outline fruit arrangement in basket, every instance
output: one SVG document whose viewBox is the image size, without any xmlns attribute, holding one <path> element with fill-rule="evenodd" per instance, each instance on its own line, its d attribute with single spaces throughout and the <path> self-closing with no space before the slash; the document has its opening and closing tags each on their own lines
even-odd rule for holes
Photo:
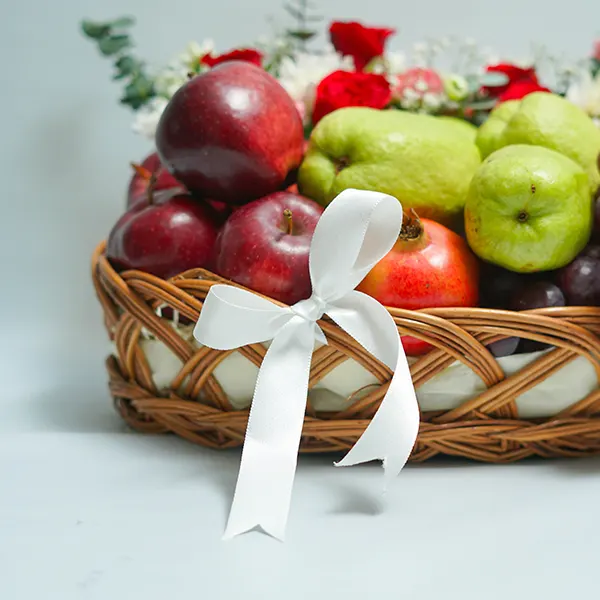
<svg viewBox="0 0 600 600">
<path fill-rule="evenodd" d="M 543 62 L 520 65 L 486 58 L 470 40 L 462 44 L 448 40 L 416 46 L 411 60 L 388 49 L 396 32 L 351 21 L 330 23 L 326 48 L 315 49 L 306 2 L 290 7 L 296 23 L 274 39 L 218 53 L 211 42 L 193 45 L 165 68 L 152 73 L 132 52 L 129 17 L 106 23 L 83 21 L 83 31 L 115 65 L 115 78 L 126 83 L 122 102 L 135 112 L 134 129 L 152 140 L 155 148 L 133 168 L 121 215 L 96 256 L 122 280 L 141 272 L 162 280 L 200 279 L 206 283 L 177 288 L 204 298 L 211 281 L 228 281 L 289 306 L 312 296 L 309 257 L 312 235 L 326 207 L 346 189 L 380 192 L 398 199 L 404 214 L 400 235 L 390 252 L 372 268 L 356 289 L 377 300 L 397 316 L 403 347 L 416 373 L 425 369 L 431 394 L 419 398 L 422 410 L 436 419 L 442 411 L 458 410 L 452 420 L 485 413 L 484 409 L 457 410 L 460 404 L 536 359 L 550 374 L 554 363 L 543 358 L 558 347 L 541 324 L 564 307 L 567 340 L 576 327 L 587 327 L 582 353 L 596 360 L 595 336 L 600 328 L 600 301 L 600 46 L 578 64 L 558 68 L 544 80 Z M 155 339 L 180 338 L 197 350 L 192 331 L 201 303 L 186 302 L 170 287 L 170 302 L 147 301 L 162 324 L 159 336 L 139 315 L 136 343 L 145 355 L 142 369 L 137 353 L 117 342 L 121 364 L 112 363 L 115 397 L 123 397 L 127 372 L 155 395 L 202 398 L 202 385 L 183 385 L 190 374 L 206 383 L 188 355 L 189 365 Z M 444 355 L 444 341 L 434 330 L 445 315 L 458 315 L 447 335 L 458 335 L 471 310 L 488 309 L 497 321 L 512 319 L 505 311 L 534 311 L 530 326 L 520 317 L 500 335 L 487 320 L 475 338 L 465 331 L 486 366 L 476 373 L 484 382 L 453 398 L 440 400 L 440 388 L 457 384 L 460 373 L 436 387 L 432 382 L 467 352 L 448 340 L 449 356 Z M 324 366 L 309 407 L 315 414 L 342 413 L 368 388 L 383 381 L 376 368 L 347 371 L 325 381 L 327 374 L 343 367 L 343 360 Z M 248 408 L 260 358 L 247 351 L 242 365 L 232 354 L 216 367 L 219 391 L 212 399 L 225 393 L 228 410 Z M 462 55 L 462 68 L 448 71 L 435 66 L 437 56 Z M 565 405 L 521 411 L 518 417 L 552 417 Z M 112 335 L 126 303 L 117 301 L 107 313 Z M 161 427 L 183 434 L 187 426 L 166 420 Z M 592 382 L 583 395 L 595 394 L 597 367 L 592 367 Z M 461 453 L 443 443 L 422 459 L 441 451 Z M 516 418 L 514 411 L 491 410 L 492 415 Z M 554 356 L 561 367 L 569 363 L 568 353 Z M 515 388 L 506 402 L 513 404 L 520 392 Z M 100 292 L 106 308 L 112 293 Z M 492 360 L 524 357 L 511 364 Z M 198 428 L 186 437 L 199 442 Z M 510 442 L 502 441 L 503 451 L 510 451 Z M 567 307 L 589 307 L 583 313 Z M 542 446 L 527 452 L 544 454 Z"/>
</svg>

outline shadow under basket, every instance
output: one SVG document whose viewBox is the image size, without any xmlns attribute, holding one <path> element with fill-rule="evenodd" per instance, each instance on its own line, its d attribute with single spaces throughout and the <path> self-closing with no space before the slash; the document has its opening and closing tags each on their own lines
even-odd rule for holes
<svg viewBox="0 0 600 600">
<path fill-rule="evenodd" d="M 435 346 L 429 353 L 412 361 L 410 369 L 421 407 L 421 430 L 410 460 L 423 461 L 438 455 L 459 456 L 486 462 L 510 462 L 532 456 L 553 457 L 576 457 L 600 453 L 600 307 L 566 307 L 519 312 L 465 308 L 430 309 L 419 311 L 389 309 L 401 335 L 415 336 Z M 254 378 L 267 349 L 264 344 L 256 344 L 225 352 L 199 346 L 191 334 L 211 285 L 225 281 L 206 270 L 192 270 L 167 281 L 135 270 L 117 274 L 104 255 L 105 243 L 98 245 L 92 259 L 93 280 L 114 352 L 107 360 L 110 390 L 118 412 L 131 427 L 145 433 L 173 433 L 195 443 L 214 448 L 228 448 L 243 445 Z M 320 324 L 329 342 L 313 353 L 307 405 L 300 452 L 339 452 L 350 448 L 364 431 L 385 393 L 392 373 L 326 317 Z M 551 377 L 567 390 L 582 379 L 571 367 L 578 361 L 587 370 L 589 385 L 572 403 L 556 397 L 556 413 L 532 416 L 518 400 L 543 388 Z M 509 373 L 485 346 L 512 335 L 549 344 L 552 349 L 532 355 L 525 365 Z M 342 367 L 341 384 L 362 380 L 353 376 L 354 371 L 364 373 L 362 386 L 346 394 L 341 403 L 313 402 L 313 394 L 321 399 L 325 380 Z M 436 381 L 455 391 L 461 400 L 441 409 L 429 400 L 422 400 L 419 393 Z M 251 369 L 246 390 L 235 390 L 243 371 L 239 362 L 224 370 L 226 362 L 240 360 Z M 480 382 L 474 393 L 460 394 L 458 388 L 468 379 Z M 447 385 L 443 384 L 447 372 L 457 367 L 463 371 Z M 169 366 L 159 363 L 169 357 Z"/>
</svg>

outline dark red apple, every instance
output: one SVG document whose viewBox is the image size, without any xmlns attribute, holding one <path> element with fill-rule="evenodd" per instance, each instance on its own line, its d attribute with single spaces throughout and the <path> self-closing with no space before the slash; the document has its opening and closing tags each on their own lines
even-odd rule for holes
<svg viewBox="0 0 600 600">
<path fill-rule="evenodd" d="M 257 66 L 247 62 L 229 61 L 193 77 L 177 90 L 161 116 L 156 133 L 156 145 L 162 164 L 195 195 L 231 204 L 243 204 L 262 197 L 283 188 L 289 173 L 297 169 L 302 159 L 304 146 L 303 124 L 293 101 L 276 79 Z"/>
<path fill-rule="evenodd" d="M 311 286 L 309 272 L 309 253 L 312 236 L 323 209 L 318 203 L 300 195 L 282 191 L 267 196 L 236 209 L 222 228 L 215 247 L 214 269 L 218 274 L 253 290 L 290 305 L 311 296 Z"/>
<path fill-rule="evenodd" d="M 368 274 L 356 289 L 372 296 L 385 306 L 413 310 L 435 307 L 472 307 L 477 305 L 479 265 L 464 239 L 439 223 L 426 219 L 421 219 L 414 215 L 405 217 L 400 236 L 393 248 Z M 432 348 L 430 344 L 410 336 L 401 337 L 406 354 L 414 356 L 423 354 Z"/>
<path fill-rule="evenodd" d="M 203 268 L 210 267 L 210 262 L 218 232 L 218 220 L 210 206 L 199 202 L 187 194 L 174 190 L 163 190 L 152 195 L 152 203 L 130 209 L 117 222 L 108 236 L 106 255 L 116 270 L 137 269 L 166 279 L 192 268 Z"/>
<path fill-rule="evenodd" d="M 155 180 L 153 187 L 155 191 L 166 189 L 180 188 L 184 191 L 183 185 L 171 175 L 167 169 L 161 164 L 160 159 L 157 153 L 153 152 L 144 159 L 141 164 L 131 163 L 133 174 L 129 184 L 127 196 L 127 209 L 135 205 L 146 202 L 150 180 L 154 174 Z"/>
</svg>

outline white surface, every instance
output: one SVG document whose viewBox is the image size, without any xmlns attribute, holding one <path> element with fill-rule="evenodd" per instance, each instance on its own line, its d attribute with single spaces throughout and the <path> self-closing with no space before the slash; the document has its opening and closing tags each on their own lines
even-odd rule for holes
<svg viewBox="0 0 600 600">
<path fill-rule="evenodd" d="M 560 600 L 597 595 L 597 541 L 600 531 L 597 508 L 600 495 L 600 460 L 539 461 L 507 466 L 490 466 L 447 460 L 406 468 L 390 491 L 386 506 L 377 504 L 382 471 L 375 465 L 336 469 L 330 464 L 335 457 L 301 456 L 285 544 L 254 532 L 225 543 L 221 541 L 238 467 L 239 451 L 214 452 L 168 437 L 148 437 L 126 431 L 110 407 L 100 366 L 103 345 L 62 347 L 44 342 L 41 336 L 38 351 L 48 368 L 33 376 L 23 369 L 13 369 L 0 401 L 0 597 L 4 600 L 163 600 L 167 598 L 271 599 L 392 598 L 466 600 Z M 25 364 L 18 345 L 14 345 L 16 364 Z M 67 384 L 69 368 L 80 376 Z"/>
<path fill-rule="evenodd" d="M 192 38 L 214 37 L 222 50 L 268 31 L 264 16 L 279 13 L 279 0 L 200 2 L 193 0 L 150 2 L 139 0 L 27 0 L 2 3 L 2 71 L 0 169 L 2 216 L 0 220 L 0 353 L 0 599 L 5 600 L 272 599 L 543 600 L 597 597 L 599 461 L 529 463 L 503 468 L 451 462 L 406 469 L 391 493 L 387 512 L 373 516 L 372 494 L 379 488 L 381 469 L 371 466 L 338 471 L 329 465 L 332 459 L 301 458 L 285 545 L 254 533 L 225 544 L 220 541 L 235 479 L 239 453 L 213 453 L 170 438 L 149 438 L 127 433 L 109 407 L 102 361 L 107 347 L 89 277 L 89 254 L 122 210 L 129 160 L 140 158 L 149 147 L 129 131 L 131 115 L 116 103 L 121 88 L 110 83 L 111 67 L 76 30 L 82 16 L 101 19 L 131 12 L 139 17 L 135 33 L 141 57 L 165 62 Z M 448 33 L 473 36 L 504 54 L 526 56 L 530 39 L 551 45 L 558 55 L 584 56 L 600 22 L 600 4 L 585 0 L 551 4 L 544 0 L 392 2 L 388 0 L 322 0 L 319 4 L 325 17 L 359 18 L 374 24 L 395 24 L 400 31 L 391 48 L 409 48 L 414 41 Z"/>
</svg>

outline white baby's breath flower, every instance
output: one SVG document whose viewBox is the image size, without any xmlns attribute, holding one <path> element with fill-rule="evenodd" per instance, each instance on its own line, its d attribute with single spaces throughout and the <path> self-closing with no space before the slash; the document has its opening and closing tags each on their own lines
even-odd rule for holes
<svg viewBox="0 0 600 600">
<path fill-rule="evenodd" d="M 176 56 L 164 69 L 156 74 L 154 81 L 155 89 L 158 95 L 170 99 L 177 90 L 187 81 L 189 72 L 199 72 L 199 60 L 205 55 L 214 51 L 214 43 L 211 39 L 207 39 L 200 44 L 196 42 L 190 42 L 181 53 Z"/>
<path fill-rule="evenodd" d="M 213 39 L 206 39 L 200 44 L 193 41 L 188 44 L 183 52 L 178 56 L 178 60 L 181 65 L 185 67 L 192 68 L 196 65 L 197 61 L 205 55 L 214 51 L 215 47 Z"/>
<path fill-rule="evenodd" d="M 595 120 L 596 124 L 600 124 L 600 72 L 594 78 L 587 69 L 580 72 L 579 76 L 573 80 L 566 93 L 566 97 L 569 101 L 583 109 L 587 114 Z"/>
<path fill-rule="evenodd" d="M 305 107 L 305 113 L 307 120 L 312 114 L 314 104 L 316 87 L 322 79 L 334 71 L 339 70 L 349 71 L 353 70 L 352 57 L 343 57 L 334 50 L 332 46 L 327 46 L 325 52 L 319 55 L 304 53 L 299 53 L 293 57 L 284 57 L 281 63 L 279 74 L 279 82 L 294 100 Z"/>
<path fill-rule="evenodd" d="M 434 111 L 442 105 L 443 101 L 443 97 L 442 95 L 429 92 L 426 92 L 423 96 L 422 100 L 423 108 L 429 111 L 429 110 Z"/>
<path fill-rule="evenodd" d="M 181 67 L 177 69 L 173 68 L 168 68 L 158 73 L 154 80 L 154 84 L 156 92 L 159 96 L 170 99 L 179 88 L 187 81 L 189 69 Z"/>
<path fill-rule="evenodd" d="M 152 99 L 149 103 L 138 110 L 135 117 L 132 127 L 133 131 L 151 140 L 154 140 L 157 126 L 161 116 L 165 108 L 168 103 L 167 99 L 161 97 L 157 97 Z"/>
<path fill-rule="evenodd" d="M 387 52 L 385 56 L 386 71 L 388 75 L 397 75 L 401 73 L 406 69 L 407 63 L 406 55 L 401 52 Z"/>
</svg>

